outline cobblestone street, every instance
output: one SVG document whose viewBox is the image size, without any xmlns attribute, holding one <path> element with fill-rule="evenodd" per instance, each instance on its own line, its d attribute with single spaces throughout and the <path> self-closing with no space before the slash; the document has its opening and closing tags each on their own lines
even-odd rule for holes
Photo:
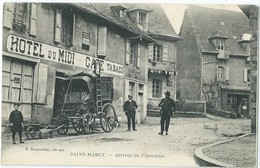
<svg viewBox="0 0 260 168">
<path fill-rule="evenodd" d="M 14 164 L 21 164 L 25 163 L 36 164 L 53 165 L 57 164 L 62 165 L 103 165 L 120 166 L 119 163 L 123 163 L 127 166 L 139 165 L 140 166 L 160 166 L 163 162 L 165 166 L 194 166 L 198 165 L 194 158 L 194 150 L 199 147 L 216 142 L 228 139 L 242 133 L 246 133 L 250 132 L 250 120 L 215 119 L 203 118 L 172 118 L 168 137 L 167 135 L 162 136 L 158 135 L 159 127 L 159 118 L 148 118 L 146 125 L 138 125 L 138 131 L 126 131 L 126 126 L 123 122 L 120 127 L 115 129 L 110 133 L 99 133 L 87 135 L 70 136 L 68 135 L 61 137 L 54 136 L 52 139 L 26 140 L 24 144 L 20 144 L 12 145 L 10 139 L 10 134 L 3 135 L 2 160 L 3 164 L 13 163 Z M 23 153 L 23 156 L 13 160 L 13 153 Z"/>
</svg>

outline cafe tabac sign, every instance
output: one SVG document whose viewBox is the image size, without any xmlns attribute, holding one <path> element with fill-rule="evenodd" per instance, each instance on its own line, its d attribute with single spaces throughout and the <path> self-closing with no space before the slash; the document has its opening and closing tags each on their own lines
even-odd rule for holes
<svg viewBox="0 0 260 168">
<path fill-rule="evenodd" d="M 10 52 L 20 54 L 26 56 L 52 61 L 68 65 L 76 66 L 80 67 L 94 70 L 95 67 L 100 67 L 101 72 L 105 72 L 104 73 L 116 75 L 123 76 L 124 70 L 124 69 L 123 65 L 96 58 L 94 57 L 78 53 L 49 45 L 24 38 L 14 35 L 9 35 L 7 38 L 7 50 Z"/>
</svg>

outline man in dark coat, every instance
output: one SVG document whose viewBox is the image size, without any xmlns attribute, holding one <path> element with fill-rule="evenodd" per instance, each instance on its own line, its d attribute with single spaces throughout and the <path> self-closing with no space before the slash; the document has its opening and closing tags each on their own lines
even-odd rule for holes
<svg viewBox="0 0 260 168">
<path fill-rule="evenodd" d="M 18 104 L 14 104 L 14 106 L 15 110 L 14 110 L 10 113 L 9 120 L 11 126 L 12 136 L 13 144 L 16 144 L 15 140 L 15 136 L 16 132 L 18 132 L 20 141 L 20 143 L 25 143 L 22 141 L 22 137 L 23 123 L 23 116 L 21 112 L 20 110 L 19 112 L 19 109 L 20 105 Z"/>
<path fill-rule="evenodd" d="M 166 131 L 166 135 L 168 135 L 169 124 L 170 122 L 170 118 L 173 114 L 174 111 L 175 113 L 175 104 L 174 100 L 170 98 L 170 92 L 166 91 L 168 92 L 165 92 L 165 98 L 163 98 L 159 104 L 159 107 L 161 107 L 160 113 L 161 117 L 160 123 L 161 125 L 161 132 L 160 132 L 157 134 L 163 135 L 163 132 Z"/>
<path fill-rule="evenodd" d="M 124 104 L 123 109 L 125 111 L 125 115 L 127 116 L 128 123 L 127 121 L 128 126 L 128 130 L 126 131 L 130 131 L 131 127 L 131 121 L 132 123 L 132 127 L 134 131 L 138 131 L 137 130 L 135 126 L 135 117 L 136 113 L 135 108 L 136 110 L 138 106 L 137 105 L 135 101 L 131 99 L 133 98 L 131 97 L 133 96 L 129 95 L 128 96 L 129 101 L 128 99 Z"/>
</svg>

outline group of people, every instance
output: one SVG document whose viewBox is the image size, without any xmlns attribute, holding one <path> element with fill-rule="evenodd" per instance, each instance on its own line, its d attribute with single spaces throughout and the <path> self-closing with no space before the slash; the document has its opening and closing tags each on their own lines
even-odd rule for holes
<svg viewBox="0 0 260 168">
<path fill-rule="evenodd" d="M 174 111 L 175 113 L 175 104 L 174 100 L 170 98 L 170 92 L 166 91 L 168 92 L 165 92 L 165 98 L 163 98 L 160 102 L 158 106 L 160 107 L 160 114 L 161 118 L 160 123 L 160 132 L 157 134 L 162 135 L 163 135 L 165 131 L 166 136 L 167 135 L 168 135 L 169 126 L 170 122 L 170 119 L 173 114 Z M 127 124 L 128 128 L 127 131 L 130 131 L 131 129 L 131 124 L 132 126 L 133 131 L 137 131 L 135 123 L 136 109 L 138 108 L 137 103 L 133 100 L 131 95 L 128 95 L 128 99 L 124 104 L 123 109 L 127 118 Z"/>
<path fill-rule="evenodd" d="M 161 107 L 160 113 L 161 117 L 160 123 L 161 127 L 159 134 L 163 136 L 164 130 L 167 136 L 168 134 L 169 126 L 171 115 L 172 117 L 174 110 L 175 112 L 175 105 L 174 100 L 170 98 L 170 92 L 166 91 L 168 92 L 165 92 L 165 98 L 163 98 L 159 104 L 159 107 Z M 9 120 L 11 127 L 12 136 L 13 144 L 16 144 L 16 140 L 15 137 L 16 133 L 18 132 L 20 143 L 25 143 L 22 139 L 23 123 L 23 116 L 21 111 L 19 111 L 20 104 L 14 104 L 14 110 L 10 113 Z M 128 95 L 128 99 L 124 104 L 123 109 L 127 118 L 127 124 L 128 128 L 127 131 L 131 131 L 131 125 L 133 131 L 137 131 L 135 123 L 136 110 L 138 107 L 137 103 L 133 100 L 131 95 Z"/>
</svg>

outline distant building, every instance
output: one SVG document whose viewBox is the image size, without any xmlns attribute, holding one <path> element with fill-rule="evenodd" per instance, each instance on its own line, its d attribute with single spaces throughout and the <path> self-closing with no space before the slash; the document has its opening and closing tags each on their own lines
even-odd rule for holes
<svg viewBox="0 0 260 168">
<path fill-rule="evenodd" d="M 158 105 L 161 98 L 164 97 L 164 91 L 170 91 L 173 98 L 175 98 L 176 92 L 176 61 L 177 47 L 177 43 L 181 38 L 177 35 L 172 26 L 165 13 L 160 5 L 145 4 L 139 5 L 128 5 L 129 9 L 128 13 L 132 19 L 138 26 L 141 29 L 148 33 L 149 36 L 156 40 L 154 43 L 150 43 L 148 47 L 148 54 L 147 61 L 144 63 L 147 64 L 147 71 L 148 93 L 147 98 L 148 110 L 150 110 L 158 108 Z"/>
<path fill-rule="evenodd" d="M 216 9 L 207 8 L 193 5 L 189 5 L 185 11 L 184 18 L 179 35 L 184 40 L 180 42 L 178 46 L 177 63 L 178 79 L 177 77 L 178 98 L 193 100 L 205 100 L 210 103 L 216 108 L 232 111 L 236 116 L 241 107 L 241 103 L 247 104 L 247 110 L 250 90 L 250 80 L 249 76 L 250 72 L 249 68 L 250 54 L 250 42 L 251 36 L 249 33 L 249 20 L 242 12 L 238 12 Z"/>
</svg>

